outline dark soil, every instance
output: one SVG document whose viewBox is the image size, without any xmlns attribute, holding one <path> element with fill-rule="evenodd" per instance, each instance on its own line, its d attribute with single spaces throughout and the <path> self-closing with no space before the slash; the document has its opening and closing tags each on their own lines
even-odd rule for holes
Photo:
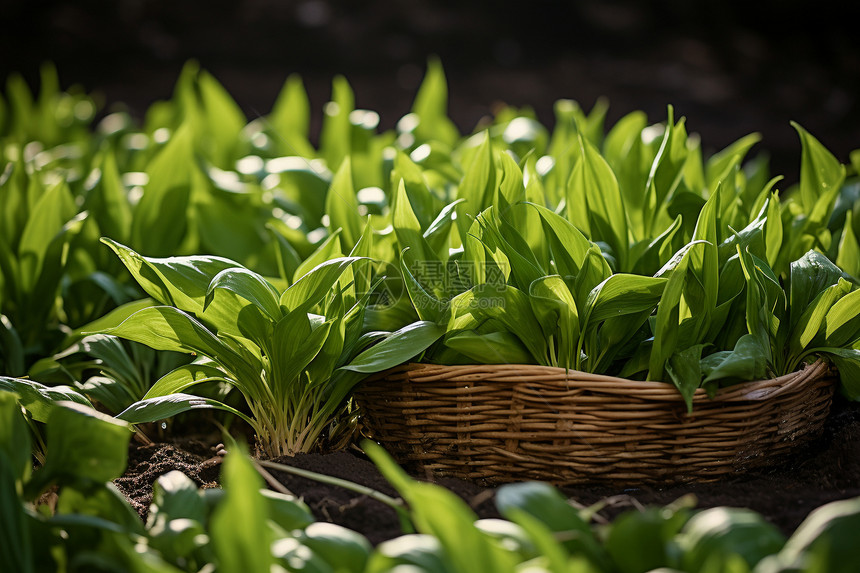
<svg viewBox="0 0 860 573">
<path fill-rule="evenodd" d="M 860 496 L 860 405 L 837 400 L 821 436 L 798 450 L 791 460 L 781 465 L 712 483 L 690 484 L 665 487 L 633 487 L 623 488 L 600 485 L 565 488 L 564 492 L 572 503 L 586 506 L 602 501 L 607 504 L 599 513 L 598 519 L 611 519 L 622 512 L 641 505 L 665 505 L 686 494 L 695 494 L 700 509 L 717 506 L 747 507 L 756 511 L 789 535 L 813 509 L 831 501 Z M 115 482 L 142 516 L 146 515 L 152 494 L 152 485 L 159 476 L 174 469 L 182 471 L 203 487 L 217 487 L 218 468 L 211 445 L 196 439 L 182 445 L 161 443 L 147 446 L 132 445 L 128 472 Z M 401 534 L 399 519 L 391 508 L 366 496 L 282 472 L 272 471 L 273 475 L 290 491 L 304 500 L 319 520 L 336 523 L 363 533 L 374 544 Z M 372 464 L 356 449 L 329 454 L 309 454 L 275 460 L 288 465 L 344 479 L 367 486 L 392 496 L 397 495 Z M 499 517 L 493 502 L 494 489 L 453 478 L 441 477 L 435 481 L 457 494 L 481 517 Z"/>
<path fill-rule="evenodd" d="M 201 487 L 220 487 L 218 482 L 220 459 L 215 457 L 211 447 L 196 437 L 175 443 L 154 443 L 145 446 L 133 441 L 129 449 L 128 466 L 124 475 L 113 482 L 142 518 L 146 519 L 152 499 L 153 485 L 159 477 L 173 470 L 180 471 L 196 482 Z"/>
</svg>

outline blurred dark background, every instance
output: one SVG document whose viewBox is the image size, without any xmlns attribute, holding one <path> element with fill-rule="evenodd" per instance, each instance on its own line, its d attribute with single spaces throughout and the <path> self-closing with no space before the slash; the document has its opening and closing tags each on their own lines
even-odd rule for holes
<svg viewBox="0 0 860 573">
<path fill-rule="evenodd" d="M 860 147 L 860 18 L 851 3 L 834 0 L 690 1 L 583 0 L 578 2 L 520 1 L 469 2 L 452 0 L 364 1 L 302 0 L 67 0 L 15 2 L 0 0 L 0 79 L 17 70 L 36 86 L 41 61 L 56 62 L 64 88 L 75 83 L 98 93 L 108 105 L 124 101 L 138 116 L 155 100 L 168 98 L 183 63 L 194 57 L 225 85 L 250 117 L 268 112 L 286 76 L 294 71 L 303 75 L 318 122 L 334 74 L 344 74 L 355 90 L 357 106 L 380 111 L 382 128 L 391 127 L 410 107 L 429 55 L 439 55 L 448 74 L 451 116 L 463 131 L 468 131 L 499 102 L 533 107 L 544 123 L 551 124 L 553 101 L 572 97 L 589 110 L 600 95 L 610 101 L 609 124 L 635 108 L 645 110 L 653 122 L 665 119 L 667 103 L 688 118 L 688 130 L 700 133 L 709 153 L 754 130 L 765 136 L 759 147 L 771 153 L 773 170 L 796 182 L 801 146 L 788 120 L 799 121 L 846 163 L 850 150 Z"/>
</svg>

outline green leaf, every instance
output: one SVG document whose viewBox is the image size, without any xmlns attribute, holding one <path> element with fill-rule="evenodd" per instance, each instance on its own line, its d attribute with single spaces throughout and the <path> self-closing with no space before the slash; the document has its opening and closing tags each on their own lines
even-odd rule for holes
<svg viewBox="0 0 860 573">
<path fill-rule="evenodd" d="M 323 297 L 327 295 L 346 269 L 355 262 L 364 259 L 360 257 L 339 257 L 320 264 L 304 275 L 286 290 L 282 294 L 280 298 L 280 305 L 289 312 L 307 312 L 321 301 Z"/>
<path fill-rule="evenodd" d="M 777 263 L 779 254 L 782 247 L 784 235 L 783 225 L 781 220 L 778 194 L 774 193 L 769 196 L 765 208 L 761 209 L 766 212 L 765 235 L 764 237 L 766 254 L 766 260 L 773 269 Z"/>
<path fill-rule="evenodd" d="M 210 193 L 205 195 L 199 193 L 194 202 L 194 223 L 199 245 L 194 250 L 198 252 L 214 252 L 233 260 L 239 260 L 250 266 L 257 268 L 268 267 L 268 263 L 260 260 L 268 257 L 268 249 L 259 224 L 260 211 L 243 197 L 230 196 Z M 179 248 L 186 251 L 190 248 L 183 245 Z"/>
<path fill-rule="evenodd" d="M 690 519 L 677 539 L 682 552 L 681 562 L 685 571 L 702 571 L 703 565 L 712 560 L 728 559 L 733 554 L 741 557 L 751 569 L 762 559 L 779 551 L 783 546 L 785 539 L 776 527 L 751 510 L 719 507 L 702 511 Z"/>
<path fill-rule="evenodd" d="M 276 378 L 271 383 L 276 396 L 288 389 L 301 375 L 325 346 L 334 325 L 334 321 L 330 320 L 312 327 L 308 332 L 307 319 L 304 313 L 292 313 L 285 317 L 274 327 L 274 350 L 270 357 L 272 364 L 272 371 L 276 373 Z M 316 364 L 317 368 L 325 366 L 325 370 L 332 369 L 335 363 L 327 361 L 326 365 L 321 362 Z M 300 328 L 296 323 L 305 323 Z"/>
<path fill-rule="evenodd" d="M 457 198 L 465 200 L 458 204 L 456 210 L 456 221 L 461 240 L 464 242 L 472 222 L 476 216 L 492 204 L 496 190 L 495 167 L 490 137 L 488 132 L 482 136 L 482 142 L 474 151 L 471 162 L 467 167 L 458 187 Z"/>
<path fill-rule="evenodd" d="M 0 390 L 16 394 L 21 405 L 29 412 L 33 419 L 39 422 L 46 422 L 54 409 L 62 402 L 72 402 L 92 408 L 93 406 L 88 399 L 77 391 L 67 386 L 46 386 L 31 380 L 11 378 L 0 376 Z"/>
<path fill-rule="evenodd" d="M 709 158 L 705 170 L 705 176 L 708 189 L 715 189 L 726 176 L 735 164 L 739 164 L 747 154 L 750 148 L 763 139 L 760 133 L 751 133 L 734 142 L 721 151 L 716 153 Z"/>
<path fill-rule="evenodd" d="M 543 224 L 545 234 L 549 240 L 550 248 L 558 273 L 565 278 L 577 276 L 592 245 L 584 235 L 569 222 L 562 217 L 546 208 L 535 204 L 530 205 L 540 213 Z"/>
<path fill-rule="evenodd" d="M 839 244 L 837 256 L 835 262 L 838 267 L 848 274 L 856 278 L 860 277 L 860 245 L 854 232 L 852 220 L 852 211 L 846 211 L 846 218 Z"/>
<path fill-rule="evenodd" d="M 341 244 L 340 235 L 342 231 L 338 228 L 324 240 L 296 269 L 291 281 L 294 282 L 318 266 L 330 260 L 344 256 Z"/>
<path fill-rule="evenodd" d="M 71 402 L 64 402 L 51 411 L 47 423 L 46 435 L 47 441 L 47 452 L 45 465 L 35 476 L 30 485 L 35 490 L 41 490 L 50 483 L 68 484 L 95 483 L 102 484 L 121 476 L 126 467 L 128 446 L 133 429 L 124 422 L 98 412 L 92 408 Z"/>
<path fill-rule="evenodd" d="M 0 372 L 4 372 L 13 376 L 21 376 L 26 373 L 24 347 L 17 331 L 5 315 L 0 314 Z"/>
<path fill-rule="evenodd" d="M 500 513 L 504 516 L 510 509 L 517 508 L 537 518 L 555 532 L 575 530 L 590 534 L 590 529 L 588 525 L 580 516 L 578 511 L 572 507 L 556 488 L 548 484 L 539 482 L 523 482 L 521 483 L 505 485 L 499 488 L 496 494 L 495 503 Z"/>
<path fill-rule="evenodd" d="M 649 237 L 654 226 L 659 219 L 662 207 L 667 197 L 671 197 L 679 185 L 683 175 L 683 168 L 686 162 L 688 152 L 687 145 L 687 137 L 683 118 L 675 124 L 673 107 L 669 105 L 667 121 L 664 132 L 651 166 L 645 186 L 645 197 L 643 204 L 644 238 Z"/>
<path fill-rule="evenodd" d="M 802 149 L 799 191 L 801 204 L 810 222 L 814 225 L 821 225 L 826 223 L 845 177 L 845 169 L 833 155 L 816 139 L 796 122 L 790 122 L 801 138 Z"/>
<path fill-rule="evenodd" d="M 612 169 L 596 148 L 586 141 L 580 133 L 579 142 L 582 157 L 574 168 L 571 180 L 572 185 L 571 194 L 568 199 L 568 213 L 572 210 L 586 211 L 592 241 L 605 241 L 609 244 L 618 261 L 618 269 L 627 269 L 627 255 L 629 246 L 627 221 L 625 207 L 617 180 Z M 585 204 L 575 201 L 577 197 L 585 199 Z M 572 222 L 577 218 L 569 216 Z"/>
<path fill-rule="evenodd" d="M 401 270 L 409 297 L 416 313 L 421 320 L 433 322 L 442 325 L 447 323 L 450 313 L 450 305 L 434 296 L 413 274 L 408 267 L 404 257 L 401 257 Z M 421 276 L 427 276 L 435 265 L 416 265 L 416 271 Z M 426 277 L 432 279 L 434 277 Z"/>
<path fill-rule="evenodd" d="M 208 516 L 205 502 L 195 482 L 178 470 L 173 470 L 165 474 L 161 475 L 153 486 L 153 496 L 147 520 L 147 528 L 151 530 L 157 524 L 166 527 L 169 521 L 179 519 L 189 519 L 203 524 Z"/>
<path fill-rule="evenodd" d="M 479 364 L 525 364 L 532 363 L 534 359 L 517 337 L 511 333 L 505 332 L 494 332 L 481 334 L 470 331 L 462 331 L 446 339 L 444 344 L 450 348 Z"/>
<path fill-rule="evenodd" d="M 722 186 L 718 186 L 701 210 L 692 237 L 692 241 L 703 241 L 703 247 L 691 250 L 690 257 L 690 271 L 697 279 L 703 290 L 703 295 L 700 308 L 692 308 L 697 327 L 695 334 L 696 340 L 700 341 L 703 334 L 709 329 L 719 293 L 719 273 L 720 267 L 719 246 L 719 235 L 720 223 L 718 219 L 721 207 Z M 689 297 L 689 289 L 685 294 Z M 695 282 L 688 285 L 695 286 Z"/>
<path fill-rule="evenodd" d="M 301 77 L 297 74 L 291 74 L 285 82 L 278 96 L 268 117 L 269 122 L 277 136 L 275 144 L 286 155 L 312 157 L 316 154 L 308 139 L 308 135 L 310 120 L 310 104 Z"/>
<path fill-rule="evenodd" d="M 447 258 L 447 251 L 441 257 L 430 245 L 424 237 L 420 223 L 413 210 L 408 196 L 405 189 L 404 181 L 401 179 L 398 185 L 392 218 L 392 222 L 401 251 L 406 248 L 410 250 L 404 255 L 411 269 L 417 264 L 430 264 Z"/>
<path fill-rule="evenodd" d="M 495 319 L 507 330 L 517 336 L 538 364 L 549 365 L 548 343 L 531 307 L 528 295 L 513 287 L 487 283 L 475 287 L 452 300 L 452 306 L 457 316 L 470 313 L 477 318 Z"/>
<path fill-rule="evenodd" d="M 152 422 L 169 418 L 181 413 L 197 409 L 215 409 L 229 412 L 241 418 L 253 426 L 254 422 L 246 415 L 230 406 L 213 399 L 178 392 L 166 395 L 147 398 L 134 403 L 116 417 L 132 424 L 138 424 Z"/>
<path fill-rule="evenodd" d="M 261 478 L 246 455 L 243 451 L 235 451 L 228 455 L 223 463 L 222 481 L 225 492 L 224 497 L 213 512 L 209 527 L 212 545 L 218 560 L 218 570 L 232 572 L 244 571 L 269 572 L 273 564 L 273 560 L 271 544 L 274 539 L 265 521 L 268 516 L 266 503 L 260 492 L 263 483 Z"/>
<path fill-rule="evenodd" d="M 772 360 L 771 345 L 771 319 L 773 315 L 768 304 L 765 288 L 761 281 L 761 274 L 750 253 L 737 247 L 746 284 L 746 320 L 748 333 L 756 338 L 758 345 L 765 353 L 768 363 Z"/>
<path fill-rule="evenodd" d="M 830 286 L 823 290 L 813 299 L 802 313 L 789 337 L 789 350 L 792 356 L 799 356 L 812 342 L 823 328 L 826 336 L 833 335 L 838 328 L 856 316 L 857 296 L 853 297 L 850 302 L 838 308 L 833 315 L 833 328 L 829 330 L 825 323 L 826 319 L 837 302 L 844 298 L 851 291 L 851 284 L 841 278 L 838 283 Z"/>
<path fill-rule="evenodd" d="M 443 68 L 439 58 L 429 58 L 426 74 L 413 103 L 412 112 L 418 117 L 418 124 L 414 130 L 417 141 L 422 142 L 435 140 L 450 145 L 454 145 L 459 137 L 459 132 L 453 122 L 448 118 L 447 109 L 448 99 L 447 84 Z"/>
<path fill-rule="evenodd" d="M 611 276 L 598 285 L 589 293 L 586 305 L 589 310 L 583 322 L 587 321 L 590 326 L 609 318 L 629 314 L 633 314 L 655 308 L 662 295 L 663 291 L 668 279 L 625 274 L 619 273 Z"/>
<path fill-rule="evenodd" d="M 391 183 L 398 184 L 402 181 L 411 207 L 414 211 L 415 216 L 419 222 L 419 228 L 423 229 L 428 226 L 431 221 L 436 208 L 437 201 L 434 195 L 430 190 L 423 170 L 404 152 L 397 150 L 394 160 L 394 168 L 391 173 Z M 399 195 L 393 198 L 392 207 L 396 209 L 397 203 L 400 199 Z"/>
<path fill-rule="evenodd" d="M 630 258 L 635 259 L 632 270 L 632 274 L 653 275 L 670 259 L 670 254 L 676 250 L 673 245 L 682 226 L 683 218 L 679 214 L 668 227 L 660 235 L 655 238 L 644 248 L 635 246 L 631 249 Z"/>
<path fill-rule="evenodd" d="M 366 573 L 387 573 L 398 570 L 398 566 L 404 566 L 399 569 L 405 572 L 411 571 L 408 567 L 413 565 L 415 573 L 419 571 L 426 573 L 455 573 L 454 569 L 437 538 L 431 535 L 423 534 L 411 534 L 398 537 L 379 544 L 370 558 L 367 568 Z"/>
<path fill-rule="evenodd" d="M 224 87 L 209 73 L 204 70 L 198 76 L 199 95 L 205 114 L 206 135 L 205 148 L 218 167 L 226 168 L 231 167 L 238 154 L 237 146 L 241 140 L 240 136 L 247 122 L 245 115 Z"/>
<path fill-rule="evenodd" d="M 765 378 L 767 370 L 767 352 L 762 347 L 758 338 L 752 334 L 746 334 L 737 341 L 732 351 L 720 353 L 719 359 L 709 360 L 704 384 L 716 381 L 725 380 L 733 381 L 742 380 L 760 380 Z"/>
<path fill-rule="evenodd" d="M 569 289 L 560 276 L 556 275 L 538 279 L 531 283 L 529 290 L 529 299 L 538 322 L 541 326 L 546 337 L 556 338 L 558 347 L 557 351 L 558 357 L 557 365 L 567 368 L 573 368 L 576 363 L 577 355 L 577 343 L 580 333 L 580 324 L 576 303 Z"/>
<path fill-rule="evenodd" d="M 107 329 L 104 333 L 141 343 L 158 350 L 181 352 L 194 354 L 198 352 L 214 359 L 218 357 L 223 359 L 235 353 L 194 318 L 182 311 L 173 307 L 163 306 L 155 306 L 138 311 L 116 327 Z"/>
<path fill-rule="evenodd" d="M 193 132 L 190 123 L 185 122 L 176 132 L 145 169 L 149 179 L 143 195 L 135 209 L 131 227 L 131 243 L 137 249 L 153 256 L 166 256 L 176 251 L 185 234 L 187 223 L 187 210 L 190 200 L 192 180 L 192 172 L 197 168 L 193 152 Z"/>
<path fill-rule="evenodd" d="M 144 291 L 161 304 L 172 305 L 183 311 L 200 316 L 203 312 L 206 298 L 212 279 L 225 269 L 240 267 L 238 263 L 222 257 L 206 256 L 193 256 L 158 258 L 142 256 L 133 250 L 110 239 L 102 238 L 102 242 L 108 245 L 117 255 Z"/>
<path fill-rule="evenodd" d="M 334 572 L 363 572 L 372 549 L 371 545 L 364 536 L 345 527 L 333 523 L 317 522 L 307 526 L 298 538 L 300 542 L 325 560 L 331 567 Z"/>
<path fill-rule="evenodd" d="M 800 318 L 812 301 L 827 288 L 838 283 L 839 279 L 843 277 L 843 272 L 837 267 L 825 256 L 815 251 L 809 251 L 801 258 L 790 264 L 789 307 L 791 311 L 791 330 L 794 330 Z"/>
<path fill-rule="evenodd" d="M 33 541 L 31 537 L 30 522 L 25 512 L 20 493 L 20 487 L 13 469 L 5 451 L 0 450 L 0 570 L 21 573 L 31 573 L 35 571 L 33 551 Z M 22 449 L 25 453 L 29 454 L 29 449 Z M 25 445 L 21 443 L 18 447 Z"/>
<path fill-rule="evenodd" d="M 498 166 L 499 203 L 498 206 L 501 216 L 507 220 L 512 215 L 508 210 L 511 206 L 526 200 L 525 192 L 524 175 L 522 170 L 512 156 L 508 153 L 498 153 L 496 159 Z"/>
<path fill-rule="evenodd" d="M 507 520 L 499 518 L 483 518 L 474 523 L 475 527 L 486 534 L 490 536 L 507 549 L 515 553 L 521 562 L 536 558 L 540 555 L 540 551 L 538 551 L 526 530 L 521 526 Z"/>
<path fill-rule="evenodd" d="M 523 525 L 516 517 L 518 511 L 526 514 L 545 526 L 550 532 L 566 539 L 562 544 L 572 555 L 583 555 L 597 565 L 605 564 L 605 554 L 593 534 L 588 524 L 560 493 L 557 489 L 548 484 L 540 482 L 525 482 L 505 485 L 497 491 L 495 503 L 500 513 L 505 517 Z"/>
<path fill-rule="evenodd" d="M 325 210 L 329 217 L 328 227 L 332 232 L 338 228 L 342 229 L 341 237 L 342 247 L 345 251 L 350 251 L 358 241 L 365 225 L 359 213 L 359 207 L 353 180 L 351 161 L 349 157 L 345 157 L 336 172 L 327 193 Z"/>
<path fill-rule="evenodd" d="M 216 289 L 227 290 L 249 302 L 262 311 L 272 321 L 278 320 L 282 315 L 279 304 L 279 293 L 273 286 L 260 275 L 242 267 L 224 269 L 213 278 L 208 287 L 204 304 L 204 315 L 207 307 L 212 303 Z"/>
<path fill-rule="evenodd" d="M 61 181 L 48 187 L 35 204 L 21 236 L 18 252 L 20 264 L 21 287 L 26 292 L 33 290 L 43 270 L 50 244 L 63 230 L 67 222 L 74 217 L 77 211 L 72 195 L 67 184 Z M 57 273 L 61 269 L 46 269 Z"/>
<path fill-rule="evenodd" d="M 693 409 L 692 401 L 695 392 L 700 385 L 702 379 L 701 362 L 701 355 L 705 344 L 698 344 L 673 353 L 665 365 L 666 371 L 671 381 L 679 391 L 684 399 L 689 414 Z"/>
<path fill-rule="evenodd" d="M 292 531 L 298 529 L 304 529 L 316 520 L 307 505 L 299 499 L 292 496 L 267 489 L 262 489 L 261 492 L 267 504 L 269 512 L 270 519 L 286 531 Z"/>
<path fill-rule="evenodd" d="M 88 333 L 103 331 L 117 326 L 130 316 L 140 310 L 158 305 L 151 297 L 139 300 L 127 303 L 119 306 L 103 316 L 69 333 L 66 338 L 60 346 L 62 348 L 66 348 L 77 342 L 88 335 Z"/>
<path fill-rule="evenodd" d="M 294 212 L 304 221 L 305 232 L 321 225 L 321 220 L 325 211 L 325 198 L 332 179 L 332 174 L 322 160 L 309 159 L 305 157 L 288 156 L 271 159 L 265 165 L 266 171 L 276 176 L 274 180 L 278 182 L 279 193 L 283 193 L 289 211 Z M 303 242 L 307 239 L 302 236 L 295 239 Z"/>
<path fill-rule="evenodd" d="M 487 260 L 493 260 L 500 266 L 500 270 L 506 275 L 510 274 L 509 278 L 512 285 L 525 291 L 531 283 L 546 274 L 537 261 L 533 253 L 520 233 L 503 217 L 498 214 L 499 209 L 492 207 L 477 216 L 477 220 L 481 229 L 481 241 L 487 251 Z"/>
<path fill-rule="evenodd" d="M 10 114 L 10 130 L 20 142 L 30 135 L 28 132 L 29 128 L 35 117 L 33 97 L 28 85 L 19 72 L 14 72 L 7 77 L 6 90 L 7 96 L 9 100 Z"/>
<path fill-rule="evenodd" d="M 145 530 L 139 514 L 129 503 L 127 498 L 117 488 L 114 484 L 109 482 L 103 485 L 96 485 L 91 488 L 64 488 L 59 497 L 55 512 L 46 525 L 59 528 L 70 527 L 70 537 L 75 538 L 74 530 L 80 526 L 133 536 L 144 535 Z"/>
<path fill-rule="evenodd" d="M 860 339 L 860 290 L 855 290 L 841 298 L 830 307 L 825 317 L 825 342 L 827 346 L 841 347 L 848 343 L 852 343 Z"/>
<path fill-rule="evenodd" d="M 280 220 L 266 223 L 266 229 L 270 236 L 274 240 L 277 264 L 280 278 L 288 285 L 292 282 L 294 276 L 302 261 L 300 256 L 297 251 L 286 237 L 281 233 L 281 229 L 286 227 L 286 225 L 281 226 Z"/>
<path fill-rule="evenodd" d="M 355 107 L 353 91 L 346 79 L 339 75 L 333 79 L 332 88 L 332 101 L 327 104 L 324 109 L 324 116 L 320 136 L 320 154 L 326 162 L 329 169 L 336 171 L 344 159 L 349 155 L 351 148 L 351 134 L 352 128 L 348 117 Z"/>
<path fill-rule="evenodd" d="M 424 351 L 445 333 L 445 328 L 433 322 L 419 321 L 402 328 L 386 337 L 382 341 L 361 353 L 349 364 L 343 367 L 344 370 L 362 373 L 372 373 L 382 371 L 404 363 Z"/>
<path fill-rule="evenodd" d="M 3 466 L 8 470 L 14 484 L 13 490 L 20 492 L 22 486 L 27 480 L 32 470 L 30 431 L 26 423 L 16 396 L 10 393 L 0 386 L 0 458 L 3 462 Z"/>
<path fill-rule="evenodd" d="M 528 513 L 518 508 L 511 508 L 508 513 L 508 518 L 522 529 L 528 536 L 531 542 L 536 546 L 540 556 L 540 560 L 546 564 L 547 570 L 553 573 L 564 573 L 570 570 L 587 571 L 594 571 L 584 563 L 580 563 L 576 570 L 568 557 L 568 553 L 556 539 L 553 533 L 545 524 Z M 577 558 L 581 558 L 581 554 L 577 554 Z"/>
<path fill-rule="evenodd" d="M 113 378 L 109 378 L 105 376 L 91 376 L 80 387 L 82 392 L 109 413 L 114 414 L 122 411 L 140 397 L 143 391 L 135 392 L 135 388 L 127 385 Z"/>
<path fill-rule="evenodd" d="M 144 309 L 134 314 L 117 327 L 108 330 L 104 333 L 141 343 L 157 350 L 164 350 L 188 353 L 199 353 L 211 358 L 224 366 L 233 379 L 241 380 L 244 389 L 256 397 L 265 395 L 260 378 L 262 367 L 249 352 L 244 352 L 241 356 L 229 346 L 220 340 L 201 324 L 186 313 L 172 307 L 161 306 Z"/>
<path fill-rule="evenodd" d="M 785 544 L 779 555 L 779 562 L 793 570 L 814 571 L 827 571 L 831 573 L 849 573 L 857 570 L 856 553 L 856 533 L 860 525 L 860 498 L 852 498 L 828 503 L 811 512 Z"/>
<path fill-rule="evenodd" d="M 645 198 L 647 171 L 642 167 L 644 146 L 641 135 L 642 131 L 647 125 L 647 115 L 640 111 L 634 111 L 621 118 L 611 129 L 607 135 L 604 144 L 604 155 L 617 177 L 630 221 L 632 235 L 639 239 L 644 239 L 643 203 Z"/>
<path fill-rule="evenodd" d="M 409 505 L 411 516 L 419 532 L 429 534 L 437 538 L 454 571 L 458 573 L 495 573 L 499 571 L 512 571 L 515 564 L 513 555 L 505 551 L 488 536 L 473 526 L 476 516 L 461 499 L 446 489 L 434 484 L 415 482 L 404 473 L 378 445 L 365 440 L 361 446 L 387 479 L 398 491 Z"/>
<path fill-rule="evenodd" d="M 138 395 L 144 392 L 148 382 L 143 380 L 143 376 L 138 366 L 127 351 L 121 339 L 103 334 L 96 334 L 85 337 L 78 343 L 61 353 L 54 356 L 54 360 L 61 361 L 65 358 L 76 354 L 84 354 L 89 358 L 95 359 L 99 364 L 102 373 L 109 375 L 121 381 L 123 385 L 134 391 Z"/>
<path fill-rule="evenodd" d="M 690 509 L 684 504 L 677 502 L 665 508 L 648 508 L 627 511 L 615 518 L 609 526 L 605 546 L 610 558 L 620 573 L 645 573 L 670 564 L 671 539 L 680 531 L 690 516 Z"/>
<path fill-rule="evenodd" d="M 666 362 L 677 350 L 679 345 L 680 304 L 687 277 L 690 248 L 684 251 L 680 260 L 672 270 L 658 304 L 654 329 L 654 343 L 651 350 L 649 362 L 648 380 L 663 380 L 663 374 Z"/>
<path fill-rule="evenodd" d="M 855 349 L 835 348 L 821 348 L 819 352 L 828 354 L 839 372 L 841 393 L 850 400 L 856 401 L 860 401 L 860 350 Z"/>
<path fill-rule="evenodd" d="M 202 383 L 211 382 L 223 382 L 234 384 L 226 375 L 224 371 L 219 368 L 210 360 L 203 361 L 199 359 L 192 363 L 181 366 L 164 375 L 143 395 L 143 400 L 155 397 L 164 396 L 185 391 L 189 388 Z"/>
</svg>

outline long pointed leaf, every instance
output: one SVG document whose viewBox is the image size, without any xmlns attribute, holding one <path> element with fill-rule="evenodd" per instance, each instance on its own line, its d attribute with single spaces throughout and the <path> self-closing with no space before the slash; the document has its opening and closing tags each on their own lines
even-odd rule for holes
<svg viewBox="0 0 860 573">
<path fill-rule="evenodd" d="M 372 373 L 381 371 L 401 364 L 421 353 L 440 338 L 445 332 L 445 328 L 432 322 L 420 321 L 409 325 L 391 334 L 377 344 L 359 354 L 351 363 L 342 368 L 346 370 L 362 373 Z"/>
<path fill-rule="evenodd" d="M 241 418 L 254 427 L 254 422 L 247 416 L 235 408 L 213 399 L 182 393 L 174 393 L 164 396 L 158 396 L 142 400 L 133 404 L 116 417 L 132 424 L 147 423 L 165 419 L 187 411 L 198 409 L 215 409 L 229 412 Z"/>
<path fill-rule="evenodd" d="M 189 388 L 202 383 L 211 382 L 225 382 L 234 385 L 234 381 L 228 378 L 223 370 L 217 367 L 214 362 L 209 361 L 202 363 L 199 359 L 193 363 L 181 366 L 164 375 L 155 383 L 143 397 L 143 400 L 176 393 L 181 393 Z"/>
<path fill-rule="evenodd" d="M 211 256 L 198 256 L 155 258 L 143 256 L 133 250 L 110 239 L 103 238 L 102 242 L 108 245 L 117 255 L 144 291 L 161 304 L 170 304 L 181 310 L 198 315 L 202 313 L 210 283 L 214 277 L 223 270 L 242 266 L 226 258 Z"/>
</svg>

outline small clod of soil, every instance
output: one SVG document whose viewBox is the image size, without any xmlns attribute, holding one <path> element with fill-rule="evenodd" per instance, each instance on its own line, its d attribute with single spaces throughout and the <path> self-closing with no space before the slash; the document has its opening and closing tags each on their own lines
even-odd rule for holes
<svg viewBox="0 0 860 573">
<path fill-rule="evenodd" d="M 155 443 L 147 445 L 132 443 L 129 449 L 129 457 L 127 469 L 123 476 L 113 481 L 119 490 L 128 500 L 144 521 L 147 517 L 153 494 L 153 485 L 159 477 L 173 470 L 179 470 L 203 488 L 220 487 L 218 480 L 220 470 L 218 460 L 213 460 L 214 451 L 195 438 L 174 443 Z"/>
</svg>

